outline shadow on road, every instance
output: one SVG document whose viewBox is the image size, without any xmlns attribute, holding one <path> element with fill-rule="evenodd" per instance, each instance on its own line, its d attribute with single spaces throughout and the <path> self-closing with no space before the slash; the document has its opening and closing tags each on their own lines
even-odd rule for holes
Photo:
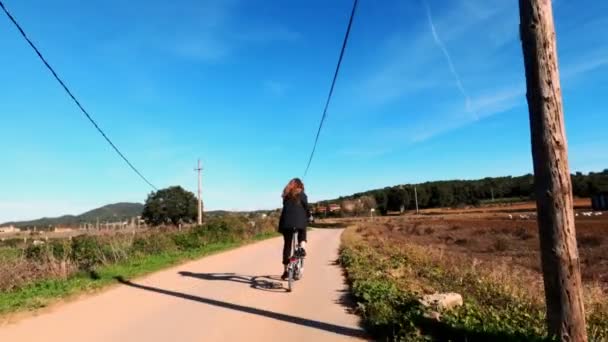
<svg viewBox="0 0 608 342">
<path fill-rule="evenodd" d="M 213 306 L 266 317 L 272 319 L 285 322 L 325 331 L 345 336 L 366 338 L 365 333 L 361 330 L 332 324 L 294 316 L 270 311 L 211 299 L 153 287 L 137 284 L 119 277 L 115 277 L 117 281 L 127 286 L 143 290 L 193 301 Z"/>
<path fill-rule="evenodd" d="M 362 313 L 358 311 L 356 298 L 349 292 L 351 291 L 344 289 L 346 290 L 338 290 L 339 296 L 335 303 L 341 305 L 344 309 L 346 313 L 350 314 L 354 314 L 356 315 Z"/>
<path fill-rule="evenodd" d="M 279 276 L 253 276 L 241 275 L 233 273 L 195 273 L 184 271 L 179 272 L 179 275 L 209 281 L 227 281 L 246 284 L 250 286 L 251 288 L 259 290 L 284 293 L 287 291 L 284 287 Z"/>
</svg>

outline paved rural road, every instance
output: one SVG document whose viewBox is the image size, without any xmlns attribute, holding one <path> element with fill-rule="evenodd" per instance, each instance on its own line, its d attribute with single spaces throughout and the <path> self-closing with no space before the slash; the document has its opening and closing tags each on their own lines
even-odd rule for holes
<svg viewBox="0 0 608 342">
<path fill-rule="evenodd" d="M 270 285 L 278 282 L 282 238 L 276 238 L 208 257 L 160 272 L 87 298 L 60 306 L 38 316 L 0 327 L 0 341 L 147 341 L 329 341 L 362 339 L 364 335 L 358 324 L 358 317 L 349 313 L 340 303 L 345 290 L 340 268 L 335 265 L 342 230 L 315 230 L 309 233 L 308 255 L 305 266 L 304 278 L 296 284 L 294 292 L 288 293 L 281 289 L 274 289 Z"/>
</svg>

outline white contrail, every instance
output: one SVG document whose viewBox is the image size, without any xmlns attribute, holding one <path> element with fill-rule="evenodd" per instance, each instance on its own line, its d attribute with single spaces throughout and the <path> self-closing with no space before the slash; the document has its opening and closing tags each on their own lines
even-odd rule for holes
<svg viewBox="0 0 608 342">
<path fill-rule="evenodd" d="M 433 21 L 430 7 L 427 1 L 423 0 L 423 3 L 426 9 L 426 12 L 429 24 L 434 40 L 437 45 L 442 51 L 445 57 L 451 71 L 456 81 L 458 88 L 465 99 L 466 111 L 473 111 L 471 105 L 471 101 L 463 85 L 460 77 L 452 61 L 452 59 L 445 45 L 440 38 L 437 32 Z"/>
</svg>

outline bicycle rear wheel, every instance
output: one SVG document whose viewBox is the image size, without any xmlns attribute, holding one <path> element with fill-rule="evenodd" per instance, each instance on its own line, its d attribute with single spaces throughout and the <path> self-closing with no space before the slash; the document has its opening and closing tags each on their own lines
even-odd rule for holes
<svg viewBox="0 0 608 342">
<path fill-rule="evenodd" d="M 299 258 L 297 262 L 295 263 L 294 268 L 294 278 L 295 280 L 299 280 L 302 278 L 303 274 L 303 259 Z"/>
<path fill-rule="evenodd" d="M 290 265 L 288 272 L 288 292 L 291 292 L 293 288 L 294 278 L 294 269 L 293 265 Z"/>
</svg>

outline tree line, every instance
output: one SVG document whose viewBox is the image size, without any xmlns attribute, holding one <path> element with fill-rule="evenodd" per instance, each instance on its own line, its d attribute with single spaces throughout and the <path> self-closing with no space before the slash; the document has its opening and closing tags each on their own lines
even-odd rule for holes
<svg viewBox="0 0 608 342">
<path fill-rule="evenodd" d="M 463 206 L 475 206 L 489 201 L 500 202 L 518 201 L 534 199 L 534 182 L 533 175 L 529 174 L 517 177 L 509 177 L 486 178 L 478 180 L 457 180 L 428 182 L 414 185 L 406 184 L 372 190 L 343 197 L 333 200 L 320 202 L 315 205 L 316 209 L 325 208 L 327 213 L 331 215 L 330 204 L 339 205 L 340 214 L 367 215 L 372 208 L 383 214 L 392 211 L 410 210 L 415 208 L 417 195 L 419 209 L 429 208 Z M 197 199 L 194 194 L 178 186 L 174 186 L 151 193 L 146 200 L 143 210 L 142 217 L 148 224 L 155 225 L 171 224 L 176 226 L 195 222 L 197 213 Z M 578 172 L 571 176 L 574 196 L 581 197 L 589 197 L 597 193 L 608 190 L 608 169 L 601 172 L 585 174 Z"/>
<path fill-rule="evenodd" d="M 476 206 L 488 202 L 506 202 L 528 200 L 534 199 L 534 178 L 532 173 L 516 177 L 489 177 L 477 180 L 457 180 L 428 182 L 420 184 L 405 184 L 362 192 L 332 200 L 319 202 L 318 206 L 327 206 L 331 204 L 337 204 L 348 212 L 358 212 L 373 208 L 384 214 L 388 211 L 410 210 L 415 208 L 415 198 L 417 194 L 419 208 L 429 208 L 463 206 Z M 608 168 L 599 173 L 593 172 L 586 174 L 579 172 L 571 175 L 574 197 L 590 197 L 600 192 L 608 191 Z"/>
</svg>

